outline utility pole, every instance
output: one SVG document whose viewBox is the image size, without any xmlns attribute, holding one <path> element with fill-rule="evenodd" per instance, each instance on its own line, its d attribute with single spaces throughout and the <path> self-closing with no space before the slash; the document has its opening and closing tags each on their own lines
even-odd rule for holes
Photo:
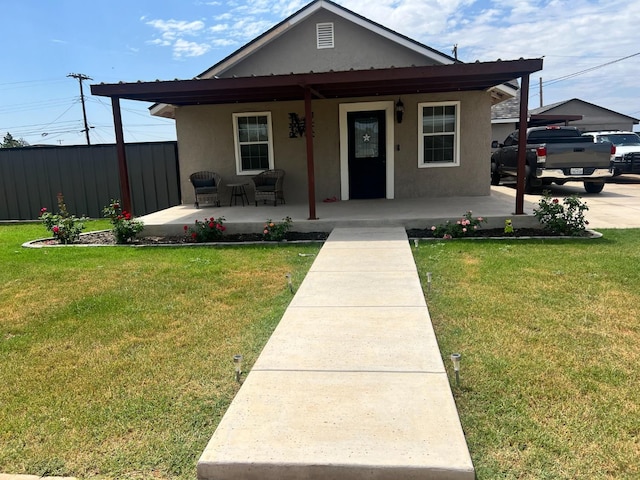
<svg viewBox="0 0 640 480">
<path fill-rule="evenodd" d="M 91 145 L 90 141 L 89 130 L 87 119 L 85 104 L 85 100 L 83 92 L 83 80 L 93 80 L 93 79 L 83 74 L 72 73 L 66 76 L 69 77 L 74 78 L 79 81 L 80 89 L 80 95 L 82 107 L 84 123 L 84 131 L 86 135 L 87 145 Z"/>
<path fill-rule="evenodd" d="M 543 106 L 543 90 L 542 77 L 539 77 L 539 90 L 540 104 L 540 108 L 544 107 Z"/>
</svg>

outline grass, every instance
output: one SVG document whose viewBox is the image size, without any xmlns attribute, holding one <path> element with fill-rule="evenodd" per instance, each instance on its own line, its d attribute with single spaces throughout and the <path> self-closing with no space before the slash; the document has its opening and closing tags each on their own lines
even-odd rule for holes
<svg viewBox="0 0 640 480">
<path fill-rule="evenodd" d="M 128 247 L 23 249 L 21 242 L 46 235 L 42 226 L 36 224 L 0 226 L 0 388 L 0 472 L 74 476 L 93 479 L 194 479 L 196 462 L 237 390 L 231 356 L 241 352 L 250 368 L 291 298 L 283 275 L 290 270 L 297 285 L 314 259 L 297 255 L 317 251 L 318 245 L 283 247 L 264 246 L 212 248 L 205 247 L 133 249 Z M 445 363 L 450 370 L 449 353 L 462 352 L 461 386 L 453 390 L 479 479 L 630 479 L 640 477 L 640 390 L 637 385 L 640 374 L 640 234 L 639 230 L 608 230 L 600 240 L 461 241 L 422 242 L 414 254 L 426 292 L 426 271 L 433 273 L 428 303 Z M 101 220 L 90 227 L 107 228 Z"/>
<path fill-rule="evenodd" d="M 284 274 L 291 271 L 295 285 L 300 282 L 314 259 L 297 254 L 318 252 L 319 245 L 147 248 L 110 247 L 21 249 L 22 242 L 48 235 L 40 224 L 0 226 L 0 379 L 0 472 L 45 475 L 71 475 L 83 478 L 121 478 L 194 479 L 196 462 L 238 388 L 234 380 L 232 356 L 242 352 L 247 370 L 252 365 L 291 299 Z M 95 221 L 89 229 L 108 228 L 106 221 Z"/>
<path fill-rule="evenodd" d="M 461 386 L 453 391 L 476 470 L 478 479 L 640 479 L 640 349 L 640 232 L 636 230 L 605 230 L 603 240 L 468 241 L 424 242 L 415 251 L 417 265 L 426 291 L 426 271 L 432 272 L 432 285 L 428 295 L 428 303 L 445 364 L 451 371 L 450 353 L 462 353 Z"/>
</svg>

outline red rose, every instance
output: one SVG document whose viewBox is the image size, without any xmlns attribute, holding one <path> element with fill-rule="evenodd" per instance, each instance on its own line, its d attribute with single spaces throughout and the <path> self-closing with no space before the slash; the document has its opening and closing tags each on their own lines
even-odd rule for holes
<svg viewBox="0 0 640 480">
<path fill-rule="evenodd" d="M 195 232 L 194 231 L 191 235 L 192 238 L 195 239 L 197 238 L 197 233 Z"/>
<path fill-rule="evenodd" d="M 185 232 L 188 231 L 188 226 L 187 225 L 183 225 L 185 226 L 183 227 Z"/>
<path fill-rule="evenodd" d="M 208 224 L 209 228 L 214 228 L 215 226 L 216 225 L 212 222 L 211 222 Z"/>
<path fill-rule="evenodd" d="M 57 234 L 59 231 L 60 230 L 58 226 L 53 226 L 52 230 L 54 234 Z"/>
<path fill-rule="evenodd" d="M 125 219 L 127 220 L 131 220 L 131 215 L 130 213 L 126 213 L 125 215 Z"/>
</svg>

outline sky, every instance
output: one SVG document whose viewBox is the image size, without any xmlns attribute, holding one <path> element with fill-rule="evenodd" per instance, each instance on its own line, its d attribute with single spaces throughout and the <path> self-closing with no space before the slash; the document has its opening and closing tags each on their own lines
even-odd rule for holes
<svg viewBox="0 0 640 480">
<path fill-rule="evenodd" d="M 91 144 L 115 142 L 110 100 L 91 95 L 89 84 L 182 79 L 193 78 L 307 4 L 310 0 L 234 0 L 230 1 L 184 0 L 114 0 L 104 1 L 54 0 L 7 0 L 3 2 L 0 40 L 3 50 L 0 72 L 0 139 L 8 132 L 32 145 L 86 145 L 79 82 L 69 74 L 81 74 L 92 78 L 83 83 Z M 539 81 L 542 77 L 543 105 L 577 98 L 635 118 L 640 118 L 640 44 L 637 39 L 640 26 L 640 10 L 629 0 L 375 0 L 335 0 L 340 5 L 450 56 L 455 44 L 462 62 L 544 58 L 544 69 L 531 75 L 530 108 L 540 107 Z M 126 142 L 176 140 L 174 121 L 150 116 L 148 103 L 123 100 L 121 104 Z"/>
</svg>

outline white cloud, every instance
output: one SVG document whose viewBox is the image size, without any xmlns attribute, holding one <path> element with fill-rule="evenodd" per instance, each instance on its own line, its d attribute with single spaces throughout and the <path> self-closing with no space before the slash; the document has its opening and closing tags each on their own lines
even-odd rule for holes
<svg viewBox="0 0 640 480">
<path fill-rule="evenodd" d="M 209 51 L 211 47 L 207 44 L 202 43 L 190 42 L 183 39 L 177 39 L 173 46 L 173 54 L 175 58 L 188 57 L 195 57 L 203 55 Z"/>
</svg>

